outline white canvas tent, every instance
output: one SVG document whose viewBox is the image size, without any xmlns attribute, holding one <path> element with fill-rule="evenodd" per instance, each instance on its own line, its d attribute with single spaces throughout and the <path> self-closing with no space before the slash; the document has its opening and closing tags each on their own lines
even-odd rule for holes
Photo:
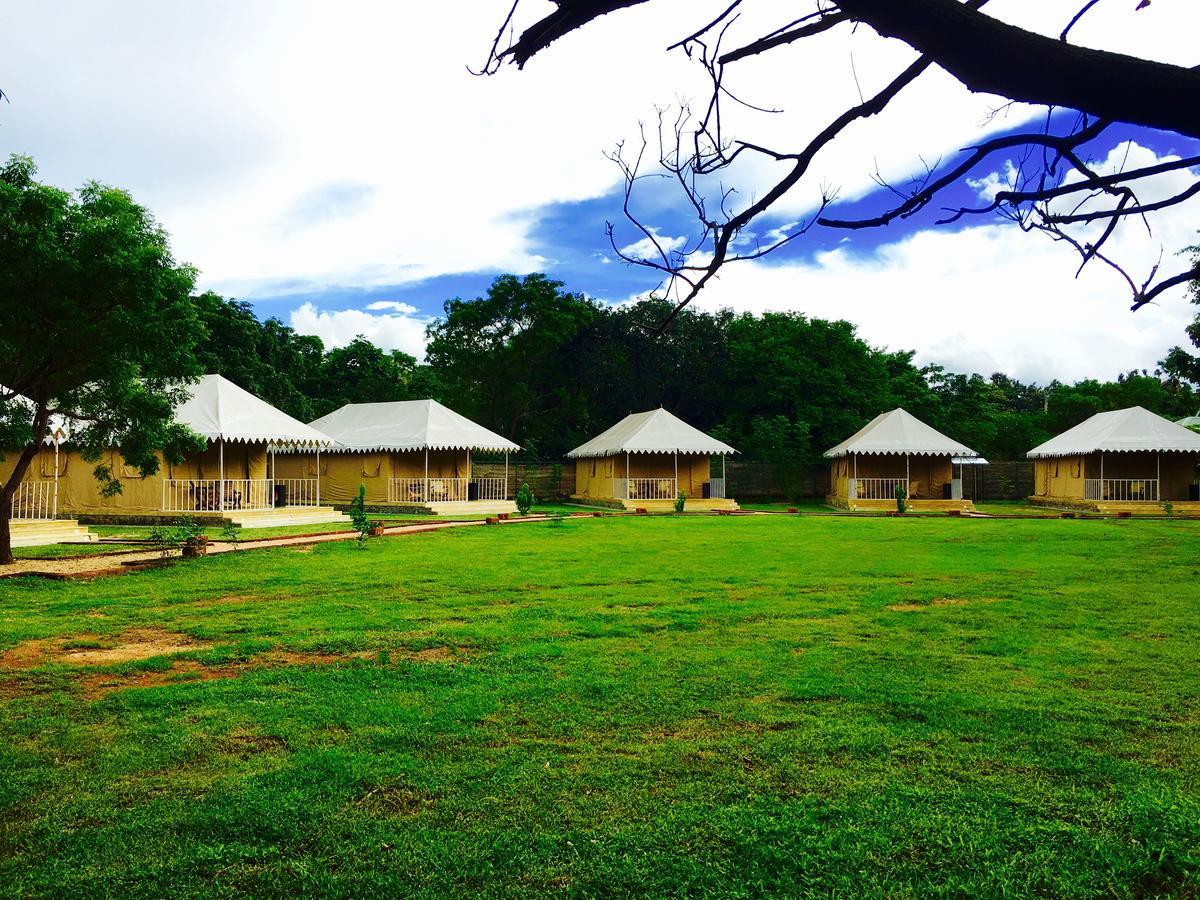
<svg viewBox="0 0 1200 900">
<path fill-rule="evenodd" d="M 692 497 L 714 509 L 737 508 L 726 489 L 725 458 L 738 451 L 727 444 L 708 435 L 661 408 L 631 414 L 597 436 L 569 452 L 567 457 L 576 460 L 576 490 L 572 496 L 581 499 L 613 499 L 624 503 L 649 502 L 664 505 L 674 501 L 680 494 Z M 713 477 L 712 456 L 721 457 L 721 476 Z"/>
<path fill-rule="evenodd" d="M 234 490 L 239 491 L 239 503 L 255 509 L 274 507 L 275 484 L 274 453 L 281 449 L 292 451 L 315 451 L 318 461 L 316 478 L 311 485 L 285 484 L 291 505 L 320 507 L 319 460 L 321 449 L 334 443 L 329 436 L 290 416 L 218 374 L 209 374 L 188 387 L 189 396 L 174 409 L 175 420 L 218 447 L 219 486 L 216 491 L 218 511 L 225 511 L 231 483 L 226 479 L 225 460 L 225 443 L 264 444 L 272 458 L 267 481 L 259 485 L 260 479 L 234 479 Z M 187 508 L 192 505 L 198 489 L 196 479 L 168 479 L 164 487 L 163 509 Z"/>
<path fill-rule="evenodd" d="M 1170 421 L 1141 407 L 1131 408 L 1096 414 L 1083 422 L 1029 451 L 1026 456 L 1031 459 L 1085 455 L 1096 452 L 1174 452 L 1200 452 L 1200 435 L 1179 424 Z"/>
<path fill-rule="evenodd" d="M 1200 428 L 1200 413 L 1177 420 L 1176 424 L 1191 429 Z"/>
<path fill-rule="evenodd" d="M 521 449 L 519 445 L 431 399 L 422 400 L 348 404 L 310 424 L 335 439 L 329 470 L 330 487 L 340 497 L 350 499 L 361 483 L 371 501 L 423 505 L 435 512 L 451 512 L 455 502 L 493 503 L 493 512 L 510 512 L 508 455 Z M 472 457 L 474 452 L 504 453 L 504 477 L 474 477 Z"/>
<path fill-rule="evenodd" d="M 950 500 L 963 501 L 961 466 L 985 463 L 976 451 L 948 437 L 899 407 L 877 416 L 849 438 L 826 451 L 824 457 L 831 459 L 848 459 L 844 466 L 835 467 L 835 483 L 833 492 L 851 502 L 860 500 L 877 501 L 888 499 L 901 489 L 912 499 L 911 492 L 911 457 L 935 457 L 949 459 L 948 476 L 934 471 L 934 462 L 930 460 L 927 488 L 933 490 L 946 477 L 950 487 Z M 867 477 L 859 477 L 859 456 L 874 457 L 903 456 L 905 469 L 903 480 L 897 471 L 875 460 L 867 471 Z M 953 473 L 955 465 L 960 467 L 958 476 Z"/>
</svg>

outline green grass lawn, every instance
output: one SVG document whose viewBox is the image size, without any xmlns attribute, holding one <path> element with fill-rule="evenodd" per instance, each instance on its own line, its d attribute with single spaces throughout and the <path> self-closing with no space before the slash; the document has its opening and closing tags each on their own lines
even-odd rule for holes
<svg viewBox="0 0 1200 900">
<path fill-rule="evenodd" d="M 22 578 L 0 584 L 0 895 L 560 894 L 1196 896 L 1200 886 L 1200 522 L 760 517 L 620 517 L 437 532 L 371 541 L 229 554 L 119 578 L 61 584 Z"/>
</svg>

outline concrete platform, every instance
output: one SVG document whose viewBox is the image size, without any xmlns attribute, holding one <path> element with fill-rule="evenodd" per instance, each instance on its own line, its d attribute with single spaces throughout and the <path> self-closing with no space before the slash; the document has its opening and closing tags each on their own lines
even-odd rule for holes
<svg viewBox="0 0 1200 900">
<path fill-rule="evenodd" d="M 225 510 L 225 518 L 243 528 L 263 528 L 305 525 L 328 524 L 345 524 L 348 528 L 351 524 L 350 517 L 328 505 L 320 507 L 283 507 L 265 510 Z"/>
<path fill-rule="evenodd" d="M 1166 501 L 1092 501 L 1076 498 L 1037 496 L 1029 496 L 1028 501 L 1033 505 L 1055 509 L 1113 516 L 1123 512 L 1138 516 L 1165 516 L 1164 503 L 1170 502 L 1172 506 L 1172 515 L 1183 517 L 1200 517 L 1200 502 L 1180 500 Z"/>
<path fill-rule="evenodd" d="M 366 510 L 367 514 L 406 515 L 465 516 L 494 516 L 502 513 L 515 514 L 517 511 L 515 502 L 511 500 L 476 500 L 474 501 L 454 501 L 421 503 L 417 502 L 397 503 L 372 503 L 367 505 Z M 339 503 L 338 509 L 345 510 L 349 507 Z"/>
<path fill-rule="evenodd" d="M 573 494 L 569 500 L 575 503 L 600 507 L 631 511 L 642 507 L 649 512 L 674 512 L 674 499 L 650 500 L 627 500 L 612 498 L 588 498 Z M 687 498 L 685 508 L 686 512 L 697 512 L 723 510 L 736 510 L 740 508 L 734 499 L 715 499 Z"/>
<path fill-rule="evenodd" d="M 99 538 L 73 519 L 54 519 L 52 520 L 10 520 L 11 546 L 16 547 L 43 546 L 64 543 L 95 543 Z"/>
<path fill-rule="evenodd" d="M 947 512 L 951 511 L 968 512 L 975 512 L 973 501 L 966 499 L 954 500 L 936 499 L 908 499 L 906 503 L 908 510 L 915 512 Z M 895 499 L 858 499 L 850 500 L 846 498 L 827 495 L 825 499 L 827 504 L 835 508 L 853 511 L 895 511 L 897 507 Z"/>
</svg>

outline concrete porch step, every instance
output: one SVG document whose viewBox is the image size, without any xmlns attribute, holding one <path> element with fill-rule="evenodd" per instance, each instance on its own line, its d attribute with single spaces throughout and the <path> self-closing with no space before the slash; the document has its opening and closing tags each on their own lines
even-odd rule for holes
<svg viewBox="0 0 1200 900">
<path fill-rule="evenodd" d="M 22 547 L 43 546 L 62 543 L 95 543 L 99 538 L 73 519 L 58 519 L 54 520 L 11 520 L 10 525 L 12 547 Z"/>
<path fill-rule="evenodd" d="M 330 507 L 282 507 L 278 509 L 238 511 L 225 511 L 226 518 L 243 528 L 264 528 L 303 525 L 332 524 L 344 524 L 348 529 L 351 524 L 350 517 Z"/>
</svg>

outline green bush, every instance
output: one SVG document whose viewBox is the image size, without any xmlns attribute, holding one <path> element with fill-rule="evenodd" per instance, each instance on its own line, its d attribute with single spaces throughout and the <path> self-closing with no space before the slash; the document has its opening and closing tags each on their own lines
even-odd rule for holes
<svg viewBox="0 0 1200 900">
<path fill-rule="evenodd" d="M 231 544 L 236 548 L 240 542 L 240 537 L 241 527 L 235 522 L 227 520 L 220 530 L 220 535 L 223 540 Z"/>
<path fill-rule="evenodd" d="M 365 510 L 365 485 L 360 484 L 357 495 L 351 501 L 348 514 L 354 528 L 358 533 L 358 542 L 361 547 L 370 535 L 372 524 L 369 520 Z"/>
<path fill-rule="evenodd" d="M 904 514 L 907 509 L 906 499 L 907 501 L 907 492 L 905 484 L 897 483 L 895 490 L 895 496 L 898 514 Z"/>
<path fill-rule="evenodd" d="M 680 490 L 674 502 L 674 509 L 677 514 L 684 512 L 687 496 L 685 491 Z"/>
<path fill-rule="evenodd" d="M 523 483 L 521 487 L 517 492 L 514 499 L 518 513 L 522 516 L 528 515 L 536 500 L 535 496 L 527 483 Z"/>
</svg>

